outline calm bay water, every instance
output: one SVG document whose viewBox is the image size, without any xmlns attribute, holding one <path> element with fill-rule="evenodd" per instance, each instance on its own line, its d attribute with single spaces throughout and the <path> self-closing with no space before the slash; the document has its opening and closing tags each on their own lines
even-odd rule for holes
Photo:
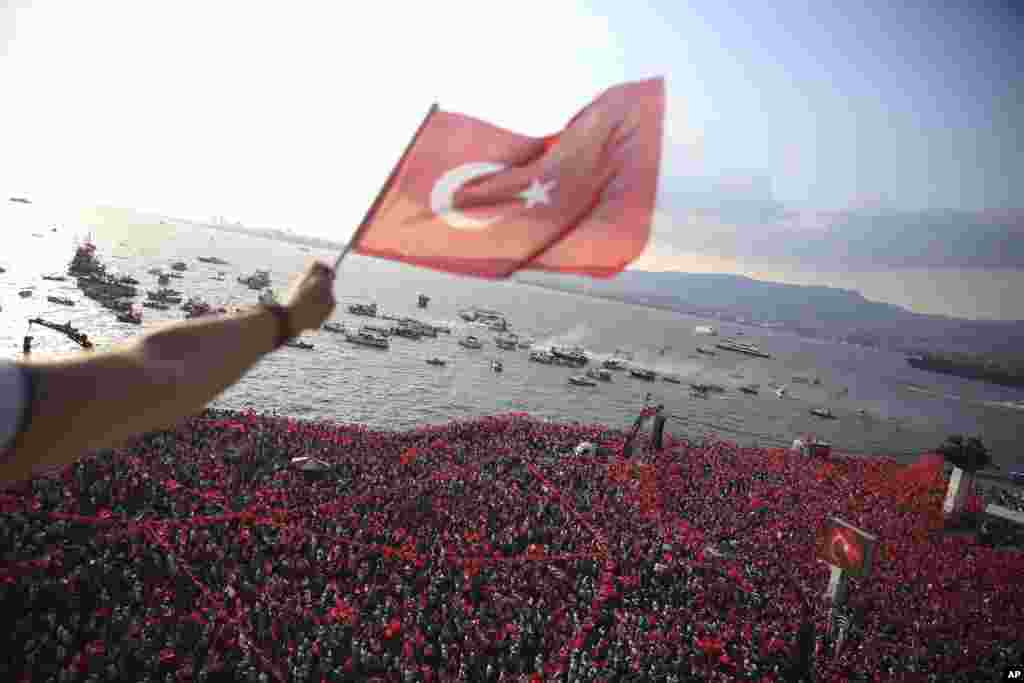
<svg viewBox="0 0 1024 683">
<path fill-rule="evenodd" d="M 375 300 L 384 312 L 451 324 L 453 334 L 420 341 L 395 338 L 389 351 L 352 346 L 339 335 L 321 331 L 305 337 L 316 346 L 312 351 L 286 348 L 262 360 L 243 380 L 214 401 L 216 406 L 277 411 L 305 419 L 327 419 L 393 429 L 512 411 L 526 411 L 540 418 L 628 427 L 648 391 L 677 418 L 668 423 L 673 432 L 690 436 L 716 434 L 743 444 L 788 445 L 796 435 L 813 432 L 844 452 L 889 454 L 906 459 L 940 443 L 949 432 L 981 434 L 1002 466 L 1024 463 L 1019 444 L 1024 431 L 1023 391 L 919 371 L 908 366 L 899 354 L 802 339 L 791 334 L 729 324 L 510 283 L 464 279 L 353 256 L 342 267 L 336 289 L 339 305 L 333 319 L 352 325 L 368 321 L 346 313 L 346 303 Z M 183 317 L 181 310 L 146 311 L 142 328 L 117 322 L 112 314 L 79 294 L 72 279 L 64 283 L 41 280 L 43 274 L 64 272 L 78 238 L 91 228 L 101 256 L 112 269 L 140 279 L 140 289 L 157 287 L 148 269 L 182 259 L 190 268 L 172 287 L 226 306 L 254 303 L 257 294 L 234 280 L 259 268 L 270 269 L 274 288 L 281 294 L 294 274 L 313 256 L 332 262 L 335 254 L 268 240 L 110 214 L 80 222 L 33 207 L 5 206 L 0 212 L 5 240 L 0 256 L 0 345 L 2 357 L 18 358 L 28 318 L 37 315 L 58 322 L 70 321 L 102 345 L 137 335 L 148 327 Z M 525 350 L 502 351 L 493 344 L 494 333 L 461 322 L 455 312 L 473 304 L 505 312 L 515 332 L 538 341 L 582 345 L 599 359 L 626 348 L 651 370 L 680 374 L 685 384 L 649 383 L 615 372 L 613 383 L 581 388 L 566 384 L 574 370 L 530 363 Z M 774 355 L 772 359 L 756 359 L 721 351 L 717 357 L 690 358 L 697 346 L 713 340 L 693 334 L 696 325 L 718 325 L 724 337 L 739 331 Z M 33 328 L 36 353 L 76 351 L 73 343 L 50 331 Z M 686 381 L 717 382 L 730 390 L 708 400 L 690 398 Z M 461 334 L 474 333 L 486 340 L 485 348 L 475 352 L 456 345 Z M 825 422 L 807 413 L 815 406 L 829 406 L 839 419 Z M 789 384 L 791 399 L 776 399 L 768 383 Z M 230 262 L 226 267 L 197 263 L 199 255 L 216 255 Z M 77 300 L 74 308 L 47 303 L 48 293 Z M 761 383 L 762 395 L 748 396 L 735 389 L 745 383 Z M 793 376 L 820 377 L 820 387 L 792 383 Z M 433 297 L 426 311 L 415 308 L 418 291 Z M 447 367 L 427 366 L 425 359 L 436 355 L 449 360 Z M 489 360 L 502 359 L 506 371 L 493 373 Z M 33 297 L 20 299 L 18 290 L 33 284 Z M 218 270 L 226 273 L 224 283 L 210 279 Z"/>
</svg>

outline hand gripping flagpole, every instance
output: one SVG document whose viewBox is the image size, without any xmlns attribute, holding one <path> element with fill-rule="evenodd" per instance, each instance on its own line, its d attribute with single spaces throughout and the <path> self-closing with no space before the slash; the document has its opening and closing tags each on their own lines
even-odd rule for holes
<svg viewBox="0 0 1024 683">
<path fill-rule="evenodd" d="M 429 110 L 402 154 L 398 162 L 393 169 L 387 180 L 378 193 L 352 237 L 345 246 L 334 264 L 335 275 L 342 262 L 363 235 L 371 219 L 378 209 L 385 195 L 393 184 L 408 155 L 418 139 L 432 115 L 439 109 L 438 104 L 434 103 Z"/>
</svg>

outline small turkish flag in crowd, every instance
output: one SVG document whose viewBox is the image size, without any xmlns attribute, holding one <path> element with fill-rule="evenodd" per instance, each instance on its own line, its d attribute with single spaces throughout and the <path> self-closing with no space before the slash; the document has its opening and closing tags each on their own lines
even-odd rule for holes
<svg viewBox="0 0 1024 683">
<path fill-rule="evenodd" d="M 648 242 L 657 190 L 664 117 L 664 80 L 659 78 L 613 86 L 575 116 L 559 134 L 541 138 L 523 136 L 464 115 L 432 109 L 353 240 L 352 249 L 358 253 L 444 271 L 489 278 L 504 278 L 523 268 L 612 278 L 640 255 Z"/>
</svg>

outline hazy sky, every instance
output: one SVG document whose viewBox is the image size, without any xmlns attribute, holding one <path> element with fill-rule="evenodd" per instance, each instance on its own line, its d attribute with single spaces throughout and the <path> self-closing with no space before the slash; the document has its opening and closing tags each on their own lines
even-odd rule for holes
<svg viewBox="0 0 1024 683">
<path fill-rule="evenodd" d="M 954 208 L 971 210 L 1020 207 L 1024 203 L 1012 193 L 1023 177 L 1020 17 L 1007 6 L 978 7 L 983 3 L 913 3 L 591 2 L 405 2 L 339 3 L 187 2 L 22 2 L 0 9 L 0 126 L 4 140 L 0 163 L 0 189 L 38 199 L 111 204 L 203 219 L 213 215 L 344 240 L 359 219 L 432 101 L 533 136 L 553 132 L 600 91 L 617 82 L 665 74 L 669 96 L 662 192 L 753 187 L 795 209 L 818 211 L 878 205 L 894 209 Z M 700 223 L 670 212 L 662 218 L 672 230 L 702 230 Z M 683 266 L 668 250 L 650 254 L 663 267 Z"/>
</svg>

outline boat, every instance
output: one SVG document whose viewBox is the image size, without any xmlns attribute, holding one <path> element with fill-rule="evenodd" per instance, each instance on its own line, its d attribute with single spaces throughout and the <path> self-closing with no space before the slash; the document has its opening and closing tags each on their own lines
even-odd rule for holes
<svg viewBox="0 0 1024 683">
<path fill-rule="evenodd" d="M 695 329 L 695 334 L 701 335 L 712 336 L 717 336 L 719 331 L 715 328 L 710 326 L 697 326 Z"/>
<path fill-rule="evenodd" d="M 265 305 L 273 305 L 278 303 L 277 297 L 272 289 L 268 288 L 263 290 L 260 294 L 258 298 L 258 303 Z"/>
<path fill-rule="evenodd" d="M 348 311 L 350 314 L 371 317 L 377 317 L 378 313 L 377 303 L 373 303 L 371 304 L 353 304 L 348 306 Z"/>
<path fill-rule="evenodd" d="M 6 269 L 2 267 L 0 267 L 0 274 L 6 272 Z"/>
<path fill-rule="evenodd" d="M 86 240 L 76 248 L 73 258 L 68 267 L 67 274 L 73 276 L 88 276 L 92 275 L 99 276 L 105 275 L 106 271 L 105 267 L 96 255 L 96 247 L 91 241 L 91 237 L 87 236 Z"/>
<path fill-rule="evenodd" d="M 167 277 L 175 279 L 184 279 L 184 276 L 180 274 L 176 273 L 171 273 L 167 274 Z"/>
<path fill-rule="evenodd" d="M 741 392 L 753 395 L 757 395 L 760 389 L 759 385 L 755 384 L 751 384 L 739 387 Z"/>
<path fill-rule="evenodd" d="M 162 273 L 158 277 L 157 281 L 159 286 L 164 286 L 169 285 L 170 281 L 170 275 Z"/>
<path fill-rule="evenodd" d="M 368 325 L 364 325 L 361 329 L 378 335 L 386 338 L 391 336 L 391 328 L 381 327 L 383 326 Z"/>
<path fill-rule="evenodd" d="M 702 393 L 707 393 L 711 392 L 718 393 L 724 393 L 725 391 L 724 387 L 711 383 L 691 383 L 690 388 L 694 391 Z"/>
<path fill-rule="evenodd" d="M 389 340 L 385 337 L 367 330 L 364 328 L 354 333 L 344 332 L 346 340 L 355 344 L 385 349 L 389 349 Z"/>
<path fill-rule="evenodd" d="M 158 301 L 163 304 L 181 304 L 181 294 L 175 293 L 173 289 L 165 291 L 161 289 L 154 292 L 146 292 L 146 298 L 150 301 Z"/>
<path fill-rule="evenodd" d="M 752 356 L 764 358 L 771 358 L 771 355 L 765 352 L 754 344 L 741 342 L 731 339 L 726 339 L 714 345 L 720 349 L 727 350 Z"/>
<path fill-rule="evenodd" d="M 480 349 L 483 347 L 483 343 L 476 337 L 472 335 L 468 335 L 466 338 L 460 339 L 458 343 L 462 346 L 466 348 L 473 349 Z"/>
<path fill-rule="evenodd" d="M 529 360 L 531 361 L 549 365 L 554 363 L 554 358 L 551 354 L 541 350 L 535 350 L 530 353 Z"/>
<path fill-rule="evenodd" d="M 536 342 L 532 339 L 519 339 L 516 346 L 520 349 L 528 349 Z"/>
<path fill-rule="evenodd" d="M 33 203 L 29 199 L 22 197 L 10 197 L 9 200 L 10 202 L 28 204 Z"/>
<path fill-rule="evenodd" d="M 268 270 L 257 270 L 253 275 L 236 278 L 238 282 L 245 285 L 254 290 L 262 290 L 271 286 L 271 280 Z"/>
<path fill-rule="evenodd" d="M 634 361 L 634 353 L 630 352 L 620 349 L 616 349 L 612 357 L 622 359 L 628 361 Z"/>
<path fill-rule="evenodd" d="M 699 346 L 695 349 L 698 353 L 707 355 L 712 356 L 716 356 L 717 352 L 713 348 L 705 346 Z"/>
<path fill-rule="evenodd" d="M 220 275 L 216 276 L 210 276 L 209 279 L 215 281 L 223 281 L 225 280 L 224 276 Z"/>
<path fill-rule="evenodd" d="M 782 386 L 777 388 L 775 392 L 777 398 L 781 399 L 787 396 L 787 386 Z"/>
<path fill-rule="evenodd" d="M 133 297 L 138 295 L 138 290 L 133 286 L 119 283 L 113 278 L 105 274 L 95 275 L 80 276 L 77 279 L 77 286 L 87 298 L 100 299 L 106 297 Z"/>
<path fill-rule="evenodd" d="M 515 335 L 500 335 L 495 338 L 495 344 L 500 348 L 504 350 L 516 350 L 517 346 L 517 339 Z"/>
<path fill-rule="evenodd" d="M 58 275 L 45 275 L 41 277 L 44 280 L 62 282 L 66 281 L 68 279 L 64 276 Z"/>
<path fill-rule="evenodd" d="M 323 329 L 330 332 L 343 334 L 347 331 L 344 326 L 340 324 L 336 323 L 328 322 L 323 325 Z"/>
<path fill-rule="evenodd" d="M 620 359 L 614 358 L 610 358 L 612 359 L 607 359 L 602 363 L 602 367 L 609 370 L 622 370 L 626 369 L 626 364 Z"/>
<path fill-rule="evenodd" d="M 186 319 L 192 319 L 202 317 L 207 315 L 211 315 L 217 312 L 208 304 L 202 301 L 198 301 L 186 310 Z"/>
<path fill-rule="evenodd" d="M 418 295 L 418 308 L 426 308 L 430 301 L 430 297 L 422 293 Z"/>
<path fill-rule="evenodd" d="M 588 364 L 589 360 L 583 348 L 578 346 L 564 347 L 553 346 L 550 351 L 552 355 L 556 358 L 564 360 L 576 365 L 581 366 Z"/>
<path fill-rule="evenodd" d="M 507 321 L 503 318 L 499 319 L 494 319 L 486 321 L 488 329 L 495 331 L 503 332 L 508 329 L 508 325 Z"/>
<path fill-rule="evenodd" d="M 677 384 L 681 384 L 682 383 L 681 379 L 675 376 L 671 375 L 663 375 L 662 379 L 666 382 Z"/>
<path fill-rule="evenodd" d="M 648 381 L 654 381 L 656 377 L 656 373 L 651 370 L 639 368 L 635 368 L 630 370 L 630 374 L 634 377 Z"/>
<path fill-rule="evenodd" d="M 826 408 L 819 407 L 810 409 L 810 414 L 811 414 L 824 419 L 837 419 L 830 409 Z"/>
<path fill-rule="evenodd" d="M 117 314 L 117 320 L 121 322 L 138 325 L 142 324 L 142 316 L 140 311 L 134 310 L 130 310 Z"/>
<path fill-rule="evenodd" d="M 31 297 L 33 294 L 33 290 L 31 289 L 23 289 L 18 292 L 18 293 L 20 297 L 25 298 Z"/>
<path fill-rule="evenodd" d="M 491 362 L 491 367 L 493 371 L 498 372 L 503 372 L 503 364 L 499 361 L 495 360 Z"/>
<path fill-rule="evenodd" d="M 157 301 L 146 301 L 142 303 L 143 307 L 152 309 L 161 310 L 169 310 L 170 306 L 168 304 Z"/>
<path fill-rule="evenodd" d="M 446 366 L 446 361 L 439 358 L 435 357 L 426 360 L 427 364 L 438 366 Z"/>
<path fill-rule="evenodd" d="M 187 271 L 187 264 L 182 261 L 178 261 L 171 264 L 171 268 L 176 271 Z"/>
<path fill-rule="evenodd" d="M 160 268 L 152 268 L 147 271 L 147 273 L 155 276 L 159 276 L 163 274 L 165 272 Z"/>
<path fill-rule="evenodd" d="M 791 380 L 792 383 L 805 384 L 810 384 L 811 382 L 809 378 L 801 376 L 794 376 Z"/>
<path fill-rule="evenodd" d="M 63 305 L 68 306 L 75 306 L 75 301 L 67 298 L 59 297 L 50 295 L 52 296 L 47 296 L 47 301 L 54 303 Z"/>
<path fill-rule="evenodd" d="M 283 343 L 284 346 L 306 350 L 312 350 L 315 346 L 311 343 L 298 340 L 290 340 Z"/>
<path fill-rule="evenodd" d="M 229 265 L 228 262 L 217 257 L 205 256 L 200 256 L 197 260 L 203 263 L 219 265 Z"/>
<path fill-rule="evenodd" d="M 126 276 L 122 275 L 116 277 L 116 282 L 127 285 L 136 285 L 140 284 L 138 280 L 130 276 Z"/>
<path fill-rule="evenodd" d="M 582 386 L 597 386 L 597 382 L 584 375 L 577 375 L 569 377 L 568 382 L 575 385 Z"/>
<path fill-rule="evenodd" d="M 592 368 L 585 373 L 587 377 L 596 380 L 607 382 L 612 381 L 612 375 L 608 370 L 604 369 Z"/>
</svg>

